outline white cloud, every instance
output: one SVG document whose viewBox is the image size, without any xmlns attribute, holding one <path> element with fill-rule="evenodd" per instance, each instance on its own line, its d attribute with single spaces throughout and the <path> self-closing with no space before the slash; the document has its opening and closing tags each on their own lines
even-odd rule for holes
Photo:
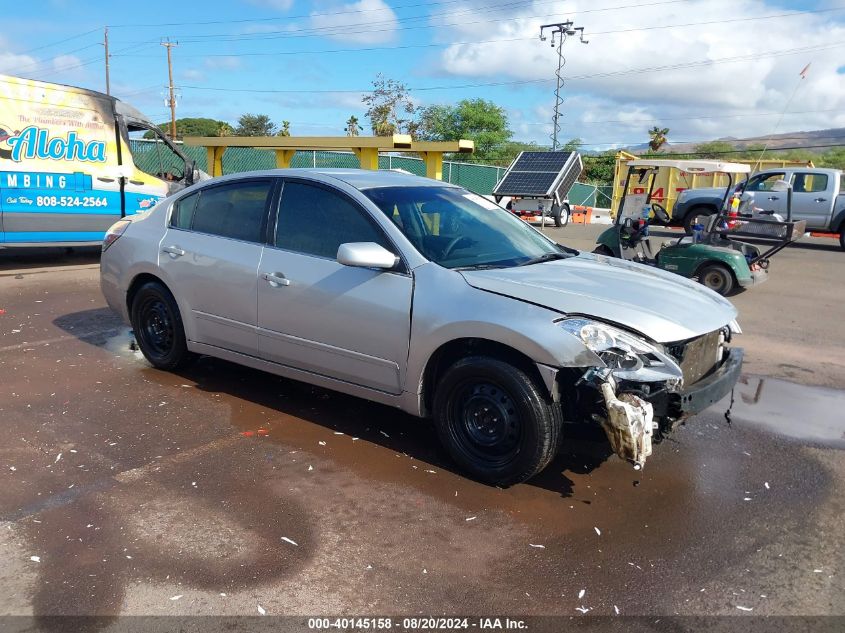
<svg viewBox="0 0 845 633">
<path fill-rule="evenodd" d="M 205 67 L 214 70 L 234 70 L 240 68 L 242 65 L 242 59 L 235 56 L 220 56 L 218 57 L 209 57 L 205 58 L 204 63 Z"/>
<path fill-rule="evenodd" d="M 59 55 L 54 57 L 51 62 L 53 70 L 58 71 L 65 71 L 76 70 L 82 62 L 80 58 L 74 55 Z"/>
<path fill-rule="evenodd" d="M 205 73 L 197 69 L 193 68 L 189 68 L 184 70 L 180 73 L 182 78 L 191 81 L 204 81 L 206 77 Z"/>
<path fill-rule="evenodd" d="M 398 23 L 396 14 L 384 0 L 361 0 L 348 4 L 333 4 L 328 8 L 322 8 L 317 12 L 312 12 L 310 20 L 311 26 L 321 30 L 318 34 L 335 40 L 366 44 L 371 44 L 387 42 L 393 39 Z"/>
<path fill-rule="evenodd" d="M 553 79 L 557 60 L 556 50 L 538 39 L 540 25 L 567 17 L 586 27 L 587 46 L 570 37 L 564 48 L 568 123 L 578 121 L 584 128 L 570 130 L 569 137 L 600 138 L 615 133 L 629 139 L 633 130 L 646 139 L 645 129 L 655 122 L 639 123 L 640 119 L 676 118 L 665 125 L 688 140 L 723 135 L 746 136 L 771 132 L 778 118 L 767 113 L 781 113 L 798 82 L 798 72 L 810 61 L 814 62 L 806 80 L 801 82 L 789 109 L 795 111 L 829 110 L 800 116 L 787 115 L 779 129 L 783 131 L 845 125 L 845 115 L 830 110 L 845 111 L 845 76 L 836 73 L 845 50 L 845 24 L 840 13 L 798 13 L 788 18 L 747 20 L 789 11 L 761 0 L 733 0 L 729 6 L 708 0 L 594 13 L 592 4 L 578 0 L 563 2 L 550 8 L 548 2 L 535 2 L 520 11 L 467 17 L 467 8 L 483 9 L 485 3 L 469 1 L 454 7 L 453 13 L 438 19 L 442 31 L 454 41 L 527 38 L 516 42 L 453 44 L 443 51 L 438 62 L 441 73 L 484 81 Z M 767 114 L 734 118 L 711 118 L 681 121 L 682 116 L 732 114 L 738 112 Z M 650 30 L 630 30 L 638 27 L 716 21 L 720 24 Z M 736 57 L 736 60 L 648 71 L 642 69 Z M 553 84 L 551 80 L 545 118 L 551 119 Z M 761 55 L 761 52 L 808 49 L 797 54 Z M 593 123 L 605 120 L 620 121 L 608 125 Z M 534 138 L 542 141 L 545 135 L 539 132 Z"/>
<path fill-rule="evenodd" d="M 15 75 L 29 76 L 37 72 L 41 66 L 40 62 L 34 57 L 24 54 L 18 54 L 7 51 L 11 47 L 9 41 L 0 33 L 0 72 Z"/>
<path fill-rule="evenodd" d="M 288 11 L 293 5 L 295 0 L 247 0 L 249 4 L 262 7 L 265 7 L 279 11 Z"/>
</svg>

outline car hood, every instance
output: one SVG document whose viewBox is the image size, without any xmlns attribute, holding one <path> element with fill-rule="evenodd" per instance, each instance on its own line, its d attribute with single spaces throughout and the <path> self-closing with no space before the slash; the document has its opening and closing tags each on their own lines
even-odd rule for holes
<svg viewBox="0 0 845 633">
<path fill-rule="evenodd" d="M 584 253 L 566 259 L 512 268 L 459 271 L 472 287 L 536 304 L 565 314 L 590 316 L 603 321 L 616 323 L 628 329 L 636 331 L 657 342 L 664 343 L 689 339 L 721 328 L 736 318 L 737 311 L 729 301 L 703 286 L 672 273 L 618 259 Z"/>
</svg>

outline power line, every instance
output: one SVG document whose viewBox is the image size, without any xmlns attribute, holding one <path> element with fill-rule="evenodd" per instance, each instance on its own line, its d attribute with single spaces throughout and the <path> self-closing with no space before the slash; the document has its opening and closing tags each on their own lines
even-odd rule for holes
<svg viewBox="0 0 845 633">
<path fill-rule="evenodd" d="M 53 42 L 48 43 L 37 47 L 26 50 L 15 54 L 23 55 L 46 48 L 77 39 L 96 32 L 99 32 L 101 27 L 97 27 L 88 31 Z"/>
<path fill-rule="evenodd" d="M 768 51 L 732 57 L 718 58 L 686 62 L 650 67 L 645 67 L 598 73 L 570 76 L 566 77 L 567 81 L 582 80 L 678 69 L 750 60 L 803 53 L 845 46 L 845 42 L 830 43 L 775 51 Z M 225 92 L 245 92 L 279 94 L 312 94 L 357 93 L 369 92 L 371 88 L 328 90 L 330 89 L 265 89 L 198 86 L 182 86 L 189 89 Z M 509 86 L 548 83 L 556 79 L 535 79 L 525 80 L 504 81 L 421 87 L 409 87 L 408 89 L 415 92 L 503 86 Z"/>
<path fill-rule="evenodd" d="M 608 123 L 642 124 L 661 123 L 669 121 L 679 121 L 709 119 L 736 118 L 770 116 L 776 116 L 782 114 L 778 112 L 744 112 L 742 113 L 716 115 L 693 115 L 681 117 L 664 117 L 649 119 L 625 119 L 605 120 L 579 121 L 579 125 L 609 124 Z M 842 108 L 833 108 L 829 109 L 804 111 L 795 111 L 784 113 L 788 115 L 811 114 L 833 112 L 842 112 Z M 549 124 L 546 122 L 531 122 L 519 121 L 519 125 L 529 125 L 536 126 Z"/>
</svg>

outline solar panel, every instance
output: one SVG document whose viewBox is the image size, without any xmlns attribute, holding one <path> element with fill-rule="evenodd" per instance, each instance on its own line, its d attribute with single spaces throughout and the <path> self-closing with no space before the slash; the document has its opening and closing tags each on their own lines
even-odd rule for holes
<svg viewBox="0 0 845 633">
<path fill-rule="evenodd" d="M 493 194 L 497 196 L 548 197 L 556 197 L 558 201 L 562 201 L 582 171 L 582 161 L 577 152 L 533 152 L 522 152 L 511 165 L 505 175 L 494 189 Z"/>
</svg>

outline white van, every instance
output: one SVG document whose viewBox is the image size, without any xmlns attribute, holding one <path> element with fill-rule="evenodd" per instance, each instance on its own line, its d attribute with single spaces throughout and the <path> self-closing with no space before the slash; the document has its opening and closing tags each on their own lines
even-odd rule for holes
<svg viewBox="0 0 845 633">
<path fill-rule="evenodd" d="M 148 119 L 133 107 L 111 96 L 85 89 L 0 75 L 0 248 L 19 246 L 75 246 L 100 244 L 107 229 L 119 218 L 150 209 L 160 199 L 206 176 Z M 130 136 L 152 131 L 155 141 L 130 144 Z"/>
</svg>

